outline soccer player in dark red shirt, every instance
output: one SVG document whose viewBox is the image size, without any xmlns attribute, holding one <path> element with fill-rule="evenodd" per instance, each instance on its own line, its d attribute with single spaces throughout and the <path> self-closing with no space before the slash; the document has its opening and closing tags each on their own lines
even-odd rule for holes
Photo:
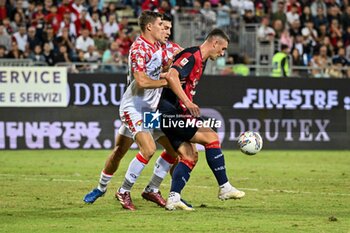
<svg viewBox="0 0 350 233">
<path fill-rule="evenodd" d="M 218 198 L 222 200 L 233 199 L 240 199 L 246 194 L 232 186 L 228 180 L 226 173 L 224 158 L 217 133 L 212 128 L 196 125 L 186 125 L 187 121 L 203 121 L 199 118 L 200 112 L 199 107 L 192 102 L 195 94 L 195 88 L 203 73 L 207 59 L 215 60 L 219 57 L 224 55 L 229 42 L 228 36 L 221 29 L 213 29 L 209 34 L 202 45 L 185 49 L 176 56 L 173 64 L 166 77 L 170 88 L 164 89 L 162 95 L 158 108 L 162 115 L 162 122 L 161 126 L 163 131 L 169 139 L 172 145 L 180 156 L 180 160 L 173 173 L 170 193 L 166 205 L 166 209 L 171 210 L 177 209 L 192 210 L 193 208 L 182 201 L 180 194 L 186 183 L 189 180 L 190 174 L 198 159 L 198 154 L 192 143 L 199 143 L 205 147 L 207 163 L 213 172 L 219 185 L 219 191 Z M 185 126 L 181 127 L 182 121 Z"/>
</svg>

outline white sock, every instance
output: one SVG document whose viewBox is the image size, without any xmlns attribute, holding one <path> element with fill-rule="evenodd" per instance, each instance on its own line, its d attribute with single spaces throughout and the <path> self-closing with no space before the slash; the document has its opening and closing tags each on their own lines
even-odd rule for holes
<svg viewBox="0 0 350 233">
<path fill-rule="evenodd" d="M 158 192 L 161 183 L 169 171 L 171 167 L 174 164 L 172 164 L 168 162 L 160 156 L 159 156 L 155 164 L 154 168 L 153 175 L 146 189 L 147 192 Z"/>
<path fill-rule="evenodd" d="M 147 163 L 147 162 L 142 156 L 140 152 L 139 152 L 135 158 L 130 162 L 127 172 L 126 172 L 124 181 L 120 189 L 120 191 L 121 193 L 130 192 L 131 189 L 135 182 L 142 172 L 145 167 Z"/>
<path fill-rule="evenodd" d="M 101 171 L 99 183 L 97 188 L 101 191 L 104 192 L 106 191 L 107 187 L 108 184 L 113 176 L 114 175 L 109 175 L 105 173 L 103 172 L 105 171 Z"/>
<path fill-rule="evenodd" d="M 172 200 L 174 202 L 180 201 L 181 197 L 181 195 L 179 193 L 175 192 L 171 192 L 170 191 L 169 196 L 168 198 Z"/>
<path fill-rule="evenodd" d="M 231 190 L 232 189 L 232 185 L 228 182 L 226 182 L 226 183 L 220 186 L 220 188 L 223 192 L 227 192 Z"/>
</svg>

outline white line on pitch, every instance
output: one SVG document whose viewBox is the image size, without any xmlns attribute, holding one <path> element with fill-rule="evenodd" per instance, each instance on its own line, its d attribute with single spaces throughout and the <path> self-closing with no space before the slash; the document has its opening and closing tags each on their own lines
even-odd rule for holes
<svg viewBox="0 0 350 233">
<path fill-rule="evenodd" d="M 261 192 L 277 192 L 281 193 L 300 194 L 313 194 L 322 195 L 343 196 L 350 196 L 350 193 L 338 193 L 316 192 L 303 191 L 291 190 L 269 189 L 262 189 L 262 190 L 255 188 L 239 188 L 239 189 L 248 191 Z M 51 178 L 53 177 L 43 178 L 36 178 L 36 177 L 41 175 L 19 175 L 19 176 L 23 178 L 25 179 L 23 180 L 34 181 L 55 182 L 75 182 L 84 183 L 89 182 L 92 180 L 71 179 Z M 0 179 L 4 180 L 7 177 L 18 177 L 18 175 L 16 175 L 12 174 L 0 174 Z M 213 188 L 210 186 L 205 186 L 193 185 L 189 184 L 188 186 L 198 188 L 206 189 Z M 147 180 L 150 178 L 143 177 L 139 177 L 140 180 Z M 163 184 L 163 186 L 171 186 L 168 184 Z"/>
</svg>

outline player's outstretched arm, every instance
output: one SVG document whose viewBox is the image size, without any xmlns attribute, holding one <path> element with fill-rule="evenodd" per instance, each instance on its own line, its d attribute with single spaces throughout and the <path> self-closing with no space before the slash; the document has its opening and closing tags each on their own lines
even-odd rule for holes
<svg viewBox="0 0 350 233">
<path fill-rule="evenodd" d="M 200 111 L 199 107 L 195 104 L 191 102 L 191 101 L 183 90 L 180 82 L 179 75 L 178 71 L 176 69 L 172 68 L 171 68 L 167 74 L 166 77 L 167 82 L 168 80 L 168 85 L 169 87 L 181 101 L 195 118 L 200 116 Z"/>
<path fill-rule="evenodd" d="M 134 75 L 137 87 L 141 89 L 153 89 L 167 86 L 168 84 L 166 79 L 154 80 L 153 80 L 147 76 L 145 72 L 134 72 Z"/>
</svg>

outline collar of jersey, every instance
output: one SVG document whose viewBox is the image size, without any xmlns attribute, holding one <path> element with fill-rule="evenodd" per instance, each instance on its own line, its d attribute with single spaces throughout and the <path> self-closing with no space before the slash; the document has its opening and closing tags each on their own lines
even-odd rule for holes
<svg viewBox="0 0 350 233">
<path fill-rule="evenodd" d="M 140 38 L 148 44 L 153 47 L 155 44 L 153 44 L 146 39 L 141 35 L 140 34 Z"/>
</svg>

